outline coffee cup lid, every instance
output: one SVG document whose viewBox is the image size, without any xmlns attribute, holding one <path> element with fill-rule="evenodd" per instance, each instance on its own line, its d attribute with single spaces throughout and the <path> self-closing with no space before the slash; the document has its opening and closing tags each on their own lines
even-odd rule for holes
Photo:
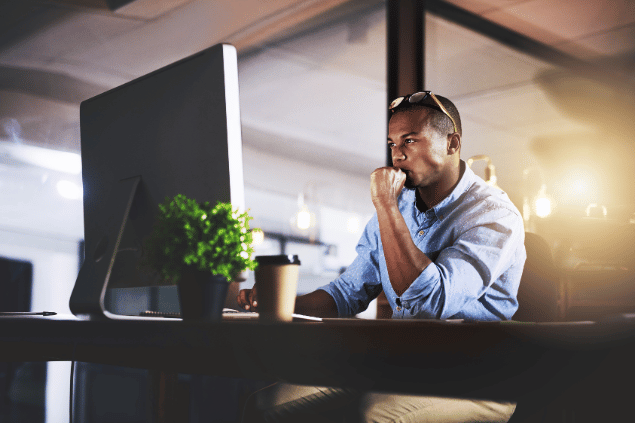
<svg viewBox="0 0 635 423">
<path fill-rule="evenodd" d="M 299 265 L 301 264 L 298 255 L 262 255 L 260 256 L 256 256 L 255 259 L 259 265 L 283 265 L 290 264 Z"/>
</svg>

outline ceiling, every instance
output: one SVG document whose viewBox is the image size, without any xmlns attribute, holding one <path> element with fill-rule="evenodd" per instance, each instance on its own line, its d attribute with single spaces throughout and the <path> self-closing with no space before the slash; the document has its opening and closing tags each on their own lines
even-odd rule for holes
<svg viewBox="0 0 635 423">
<path fill-rule="evenodd" d="M 79 152 L 79 102 L 219 42 L 230 42 L 238 47 L 246 188 L 291 198 L 304 190 L 326 204 L 348 204 L 362 214 L 373 212 L 367 195 L 368 173 L 384 162 L 385 108 L 385 22 L 380 1 L 311 0 L 134 0 L 112 11 L 107 0 L 5 0 L 0 3 L 0 142 Z M 437 68 L 428 70 L 427 87 L 445 93 L 456 102 L 462 112 L 466 129 L 474 134 L 464 148 L 469 155 L 492 151 L 503 180 L 506 173 L 510 186 L 519 182 L 518 161 L 528 160 L 529 133 L 550 137 L 559 135 L 548 121 L 553 114 L 566 118 L 567 112 L 545 98 L 538 99 L 545 109 L 536 111 L 541 119 L 524 120 L 513 111 L 536 92 L 522 88 L 535 83 L 536 71 L 551 69 L 551 65 L 506 51 L 504 59 L 498 58 L 485 38 L 478 44 L 475 37 L 442 20 L 431 20 L 428 30 L 432 36 L 426 51 L 438 57 Z M 635 2 L 628 0 L 449 0 L 453 4 L 563 52 L 595 64 L 624 79 L 632 78 L 635 61 Z M 514 133 L 480 139 L 479 134 L 500 133 L 501 109 L 518 129 Z M 504 65 L 495 79 L 483 77 L 497 60 Z M 583 118 L 576 120 L 567 130 L 588 130 Z M 380 117 L 361 120 L 360 116 Z"/>
</svg>

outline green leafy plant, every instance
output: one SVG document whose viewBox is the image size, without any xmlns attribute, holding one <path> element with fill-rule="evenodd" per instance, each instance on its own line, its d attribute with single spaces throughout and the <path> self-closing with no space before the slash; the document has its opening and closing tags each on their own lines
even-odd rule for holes
<svg viewBox="0 0 635 423">
<path fill-rule="evenodd" d="M 182 274 L 192 269 L 226 277 L 229 282 L 233 281 L 241 271 L 255 269 L 257 263 L 251 257 L 254 251 L 252 246 L 253 238 L 248 224 L 252 218 L 245 212 L 240 214 L 238 209 L 232 209 L 232 204 L 219 202 L 213 208 L 208 201 L 202 204 L 179 193 L 172 199 L 166 198 L 164 203 L 159 205 L 159 212 L 153 232 L 145 244 L 143 265 L 161 273 L 162 278 L 176 284 Z"/>
</svg>

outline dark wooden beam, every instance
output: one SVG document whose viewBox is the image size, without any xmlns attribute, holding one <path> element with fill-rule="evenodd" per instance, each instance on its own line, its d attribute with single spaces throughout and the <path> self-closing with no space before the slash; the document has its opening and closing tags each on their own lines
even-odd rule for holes
<svg viewBox="0 0 635 423">
<path fill-rule="evenodd" d="M 387 111 L 387 106 L 394 98 L 423 90 L 425 85 L 425 77 L 424 73 L 425 67 L 425 14 L 426 0 L 387 0 L 386 4 L 387 24 L 387 94 L 386 109 L 389 121 L 391 112 Z M 377 319 L 387 319 L 392 317 L 392 310 L 383 291 L 377 299 Z M 392 166 L 392 160 L 390 150 L 386 148 L 386 162 L 388 166 Z"/>
<path fill-rule="evenodd" d="M 388 0 L 386 4 L 387 10 L 387 81 L 388 93 L 387 104 L 394 98 L 423 90 L 425 78 L 424 74 L 425 18 L 425 0 Z M 392 161 L 388 150 L 387 153 L 387 164 L 392 166 Z"/>
</svg>

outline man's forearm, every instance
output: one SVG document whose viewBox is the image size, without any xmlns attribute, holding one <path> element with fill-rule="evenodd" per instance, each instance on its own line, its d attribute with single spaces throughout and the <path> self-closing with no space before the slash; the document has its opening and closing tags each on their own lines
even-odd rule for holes
<svg viewBox="0 0 635 423">
<path fill-rule="evenodd" d="M 393 289 L 398 296 L 402 295 L 427 266 L 432 262 L 414 243 L 412 239 L 408 228 L 397 206 L 395 205 L 383 207 L 376 206 L 380 232 L 388 273 Z"/>
<path fill-rule="evenodd" d="M 332 297 L 326 291 L 320 290 L 316 290 L 316 291 L 300 296 L 296 298 L 295 312 L 299 314 L 304 314 L 304 315 L 328 318 L 338 317 L 337 305 Z"/>
</svg>

